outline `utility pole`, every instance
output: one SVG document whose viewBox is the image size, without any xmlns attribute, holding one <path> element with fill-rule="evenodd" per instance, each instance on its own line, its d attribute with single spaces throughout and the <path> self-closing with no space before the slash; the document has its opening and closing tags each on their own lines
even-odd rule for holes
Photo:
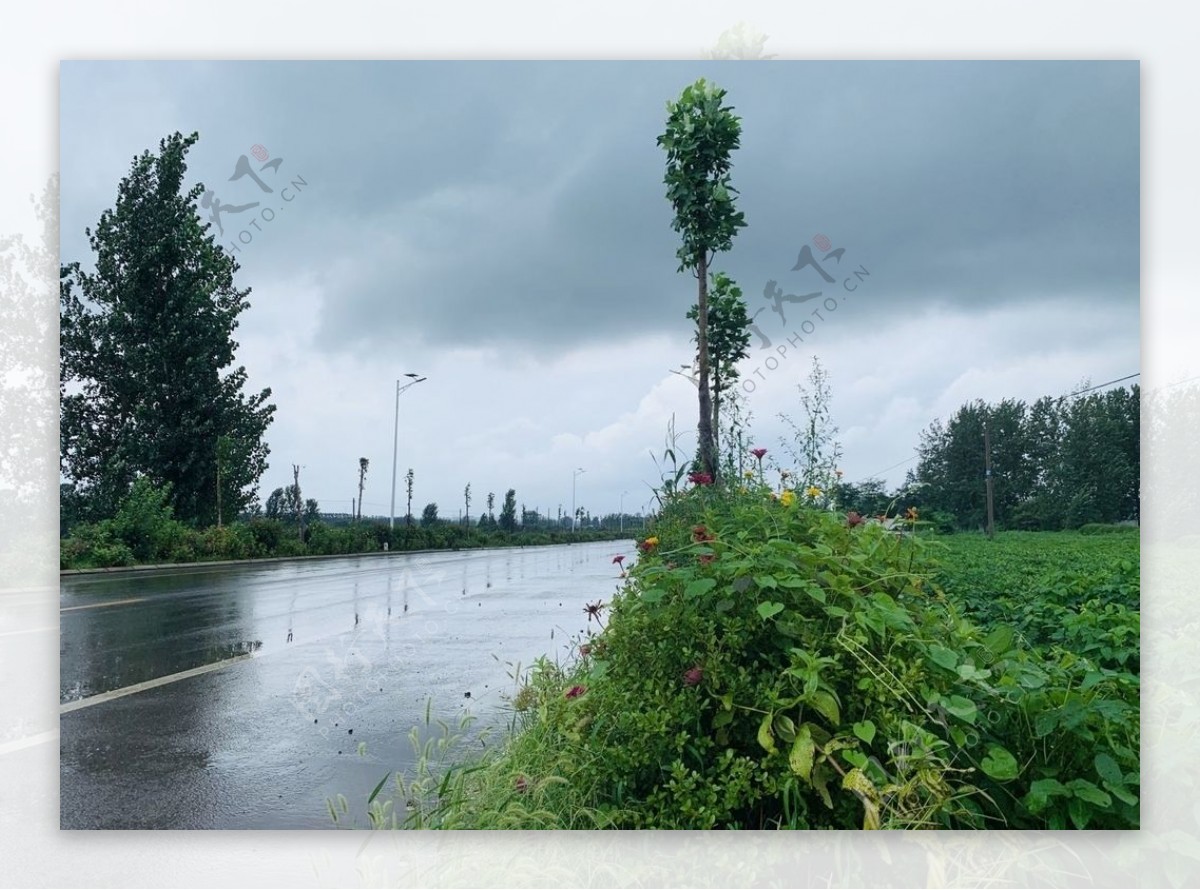
<svg viewBox="0 0 1200 890">
<path fill-rule="evenodd" d="M 984 425 L 985 453 L 985 469 L 987 512 L 987 535 L 989 539 L 993 539 L 994 533 L 993 481 L 991 460 L 990 437 L 987 424 L 985 420 Z"/>
<path fill-rule="evenodd" d="M 393 464 L 389 531 L 394 530 L 395 496 L 397 455 L 398 433 L 398 417 L 399 397 L 402 392 L 408 388 L 427 379 L 415 373 L 408 373 L 404 376 L 411 378 L 410 382 L 401 387 L 399 378 L 396 382 L 395 410 L 393 454 Z"/>
</svg>

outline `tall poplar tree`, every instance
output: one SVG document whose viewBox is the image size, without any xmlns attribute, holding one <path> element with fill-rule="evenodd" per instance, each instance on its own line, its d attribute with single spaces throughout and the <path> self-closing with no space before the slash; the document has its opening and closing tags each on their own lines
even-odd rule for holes
<svg viewBox="0 0 1200 890">
<path fill-rule="evenodd" d="M 233 365 L 237 345 L 232 336 L 250 292 L 233 284 L 238 264 L 218 245 L 195 207 L 204 185 L 185 188 L 186 154 L 199 136 L 176 133 L 160 141 L 159 152 L 136 156 L 128 175 L 119 184 L 115 208 L 104 211 L 95 230 L 85 230 L 95 258 L 91 272 L 78 261 L 60 266 L 60 465 L 72 491 L 92 519 L 110 516 L 139 476 L 168 489 L 175 517 L 198 526 L 212 525 L 218 518 L 218 501 L 226 515 L 234 515 L 252 502 L 269 450 L 263 437 L 275 410 L 268 389 L 246 395 L 247 371 Z"/>
<path fill-rule="evenodd" d="M 666 130 L 656 141 L 667 152 L 666 195 L 676 213 L 671 227 L 683 237 L 676 255 L 680 261 L 679 271 L 690 270 L 698 280 L 697 335 L 699 358 L 699 455 L 702 467 L 715 481 L 718 471 L 710 382 L 708 268 L 717 252 L 730 250 L 733 235 L 746 224 L 742 213 L 734 209 L 733 196 L 738 193 L 730 184 L 731 152 L 740 146 L 740 120 L 729 107 L 722 104 L 726 91 L 701 79 L 685 88 L 678 100 L 667 102 L 668 118 Z"/>
</svg>

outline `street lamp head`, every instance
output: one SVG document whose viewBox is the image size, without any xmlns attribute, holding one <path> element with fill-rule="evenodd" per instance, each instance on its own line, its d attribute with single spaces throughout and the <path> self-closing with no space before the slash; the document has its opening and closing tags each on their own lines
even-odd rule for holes
<svg viewBox="0 0 1200 890">
<path fill-rule="evenodd" d="M 406 373 L 404 376 L 411 378 L 415 378 L 421 375 L 414 373 Z"/>
</svg>

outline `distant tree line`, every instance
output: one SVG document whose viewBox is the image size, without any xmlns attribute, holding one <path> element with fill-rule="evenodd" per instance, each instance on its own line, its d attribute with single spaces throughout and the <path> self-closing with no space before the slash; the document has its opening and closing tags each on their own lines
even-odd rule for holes
<svg viewBox="0 0 1200 890">
<path fill-rule="evenodd" d="M 921 436 L 918 467 L 909 471 L 903 489 L 905 504 L 944 515 L 957 529 L 981 528 L 986 521 L 984 429 L 990 438 L 995 522 L 1001 528 L 1036 530 L 1072 529 L 1091 523 L 1109 523 L 1140 519 L 1140 388 L 1136 385 L 1071 398 L 1042 397 L 1031 405 L 1009 398 L 992 405 L 979 400 L 963 405 L 946 423 L 933 422 Z M 881 500 L 878 490 L 861 489 L 855 494 Z"/>
</svg>

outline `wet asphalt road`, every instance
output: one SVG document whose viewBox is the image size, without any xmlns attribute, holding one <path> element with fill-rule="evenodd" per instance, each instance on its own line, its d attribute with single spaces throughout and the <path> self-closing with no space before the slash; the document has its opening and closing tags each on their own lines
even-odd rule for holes
<svg viewBox="0 0 1200 890">
<path fill-rule="evenodd" d="M 530 548 L 381 556 L 64 577 L 61 584 L 60 798 L 61 828 L 332 828 L 325 800 L 343 793 L 364 825 L 366 797 L 386 772 L 409 768 L 415 759 L 408 731 L 424 722 L 426 709 L 455 726 L 464 714 L 477 717 L 463 752 L 480 747 L 477 729 L 506 724 L 505 697 L 515 689 L 514 673 L 542 655 L 563 660 L 588 629 L 585 602 L 610 599 L 619 582 L 613 555 L 634 556 L 631 541 Z"/>
</svg>

